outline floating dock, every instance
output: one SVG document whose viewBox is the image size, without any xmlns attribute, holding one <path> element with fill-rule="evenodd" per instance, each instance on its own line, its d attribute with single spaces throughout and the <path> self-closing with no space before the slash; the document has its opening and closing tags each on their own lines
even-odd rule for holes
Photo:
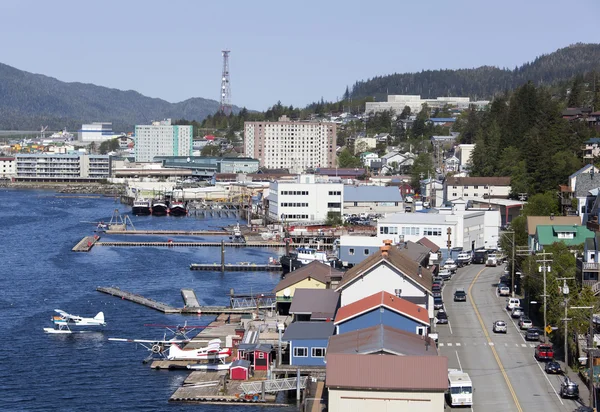
<svg viewBox="0 0 600 412">
<path fill-rule="evenodd" d="M 99 241 L 100 237 L 96 235 L 94 236 L 87 236 L 85 237 L 76 244 L 72 249 L 72 251 L 77 252 L 89 252 L 92 248 Z"/>
<path fill-rule="evenodd" d="M 232 271 L 236 272 L 247 271 L 257 271 L 278 272 L 282 272 L 282 265 L 280 264 L 235 264 L 226 264 L 222 265 L 217 263 L 211 264 L 190 264 L 190 270 L 203 271 Z"/>
<path fill-rule="evenodd" d="M 199 301 L 198 301 L 194 290 L 192 289 L 182 289 L 181 292 L 186 307 L 200 307 Z"/>
<path fill-rule="evenodd" d="M 161 235 L 184 236 L 229 236 L 233 235 L 229 232 L 221 230 L 211 230 L 191 231 L 169 230 L 139 230 L 135 230 L 117 231 L 109 230 L 104 231 L 107 234 L 111 234 L 115 235 L 119 234 L 134 235 Z"/>
<path fill-rule="evenodd" d="M 159 311 L 165 313 L 169 314 L 176 313 L 181 313 L 181 309 L 176 308 L 161 302 L 156 301 L 133 293 L 122 290 L 116 287 L 97 287 L 97 291 L 119 297 L 124 300 L 128 300 Z"/>
<path fill-rule="evenodd" d="M 222 247 L 220 246 L 229 247 L 245 247 L 268 248 L 268 247 L 275 248 L 285 248 L 287 244 L 280 242 L 226 242 L 222 244 L 221 242 L 184 242 L 169 241 L 165 242 L 96 242 L 96 246 L 128 247 Z M 292 245 L 292 247 L 296 247 L 300 245 Z"/>
</svg>

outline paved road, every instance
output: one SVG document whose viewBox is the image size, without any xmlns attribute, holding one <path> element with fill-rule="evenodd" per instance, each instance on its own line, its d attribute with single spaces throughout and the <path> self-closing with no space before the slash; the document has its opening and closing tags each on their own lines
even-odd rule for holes
<svg viewBox="0 0 600 412">
<path fill-rule="evenodd" d="M 505 266 L 486 268 L 482 265 L 471 265 L 459 270 L 452 280 L 444 284 L 443 297 L 449 318 L 449 324 L 437 326 L 440 353 L 449 358 L 449 368 L 463 369 L 471 376 L 475 390 L 473 410 L 498 411 L 544 411 L 572 411 L 581 404 L 575 401 L 561 399 L 557 393 L 560 387 L 561 377 L 545 375 L 542 364 L 538 363 L 533 356 L 536 343 L 524 341 L 523 334 L 504 308 L 506 304 L 506 298 L 496 296 L 495 286 Z M 492 325 L 495 320 L 505 320 L 509 328 L 507 334 L 493 334 Z M 464 288 L 468 293 L 467 302 L 453 302 L 453 292 L 458 288 Z"/>
</svg>

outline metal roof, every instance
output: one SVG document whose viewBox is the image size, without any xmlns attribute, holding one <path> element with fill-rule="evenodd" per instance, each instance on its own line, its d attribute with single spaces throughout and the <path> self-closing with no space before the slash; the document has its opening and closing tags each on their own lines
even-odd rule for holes
<svg viewBox="0 0 600 412">
<path fill-rule="evenodd" d="M 326 385 L 330 388 L 385 390 L 398 392 L 403 391 L 420 391 L 445 392 L 448 388 L 448 358 L 439 356 L 387 356 L 377 355 L 343 354 L 334 353 L 326 355 Z"/>
<path fill-rule="evenodd" d="M 538 225 L 536 229 L 536 237 L 540 246 L 549 245 L 555 242 L 561 242 L 568 246 L 583 244 L 587 238 L 592 238 L 595 236 L 594 232 L 583 226 L 570 226 L 576 231 L 573 238 L 559 238 L 557 233 L 562 232 L 563 234 L 565 230 L 559 228 L 564 228 L 565 226 L 542 225 Z"/>
<path fill-rule="evenodd" d="M 600 175 L 597 173 L 583 173 L 577 177 L 575 191 L 575 197 L 586 197 L 589 191 L 596 188 L 600 187 Z"/>
<path fill-rule="evenodd" d="M 388 215 L 384 218 L 378 220 L 378 225 L 389 224 L 425 224 L 429 225 L 438 224 L 446 224 L 455 225 L 457 222 L 447 222 L 446 220 L 448 215 L 433 213 L 425 215 L 416 213 L 393 213 Z"/>
<path fill-rule="evenodd" d="M 533 237 L 536 233 L 537 226 L 542 225 L 581 225 L 581 218 L 578 216 L 528 216 L 527 219 L 528 234 Z"/>
<path fill-rule="evenodd" d="M 307 289 L 297 288 L 294 292 L 292 303 L 289 310 L 289 314 L 312 314 L 311 319 L 333 319 L 338 306 L 340 297 L 339 293 L 332 289 Z"/>
<path fill-rule="evenodd" d="M 344 186 L 343 199 L 344 202 L 363 202 L 367 201 L 374 202 L 402 202 L 402 197 L 398 188 L 397 187 L 375 186 L 353 186 L 348 185 Z"/>
<path fill-rule="evenodd" d="M 344 273 L 326 264 L 316 261 L 314 261 L 306 265 L 287 274 L 285 278 L 279 282 L 273 290 L 273 292 L 281 291 L 309 277 L 310 277 L 324 284 L 330 281 L 331 276 L 341 277 Z"/>
<path fill-rule="evenodd" d="M 327 354 L 339 353 L 376 354 L 380 354 L 384 353 L 401 356 L 438 356 L 437 348 L 434 340 L 414 333 L 405 331 L 384 324 L 374 325 L 374 326 L 337 335 L 330 337 L 327 349 Z"/>
<path fill-rule="evenodd" d="M 292 322 L 286 329 L 281 340 L 285 341 L 309 339 L 327 339 L 334 334 L 334 322 Z"/>
</svg>

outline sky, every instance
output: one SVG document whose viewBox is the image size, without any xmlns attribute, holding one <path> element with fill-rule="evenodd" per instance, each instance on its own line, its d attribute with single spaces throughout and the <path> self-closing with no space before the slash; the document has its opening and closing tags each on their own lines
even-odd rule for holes
<svg viewBox="0 0 600 412">
<path fill-rule="evenodd" d="M 229 49 L 232 104 L 254 110 L 264 110 L 278 102 L 301 107 L 318 100 L 335 101 L 342 96 L 346 87 L 375 76 L 433 69 L 471 68 L 486 65 L 511 68 L 577 42 L 600 43 L 597 17 L 585 10 L 597 10 L 596 0 L 579 0 L 572 4 L 554 0 L 510 0 L 491 2 L 483 0 L 423 1 L 386 0 L 304 1 L 237 1 L 75 0 L 0 0 L 0 62 L 25 71 L 47 75 L 66 82 L 81 82 L 125 90 L 134 90 L 148 96 L 176 102 L 195 97 L 219 100 L 222 64 L 221 50 Z"/>
</svg>

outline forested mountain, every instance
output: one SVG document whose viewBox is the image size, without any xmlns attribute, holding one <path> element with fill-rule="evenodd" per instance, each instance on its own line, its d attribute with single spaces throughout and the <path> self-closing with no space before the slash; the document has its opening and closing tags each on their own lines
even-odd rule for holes
<svg viewBox="0 0 600 412">
<path fill-rule="evenodd" d="M 427 70 L 417 73 L 396 74 L 375 77 L 369 80 L 356 82 L 351 90 L 347 90 L 345 94 L 350 94 L 353 99 L 372 97 L 379 101 L 385 101 L 387 94 L 420 94 L 422 98 L 432 98 L 446 96 L 468 96 L 475 99 L 489 99 L 508 90 L 512 90 L 530 81 L 535 85 L 548 85 L 561 81 L 567 80 L 578 74 L 600 69 L 600 44 L 586 44 L 578 43 L 538 57 L 534 60 L 512 70 L 488 66 L 470 69 L 448 70 Z"/>
<path fill-rule="evenodd" d="M 219 101 L 200 98 L 193 98 L 177 103 L 171 103 L 161 99 L 148 97 L 131 90 L 126 91 L 82 83 L 67 83 L 47 76 L 26 72 L 0 63 L 0 130 L 36 130 L 48 124 L 50 130 L 57 130 L 66 127 L 71 130 L 77 130 L 84 122 L 101 121 L 112 122 L 115 131 L 131 131 L 135 124 L 142 124 L 165 118 L 183 118 L 201 120 L 219 110 Z"/>
</svg>

